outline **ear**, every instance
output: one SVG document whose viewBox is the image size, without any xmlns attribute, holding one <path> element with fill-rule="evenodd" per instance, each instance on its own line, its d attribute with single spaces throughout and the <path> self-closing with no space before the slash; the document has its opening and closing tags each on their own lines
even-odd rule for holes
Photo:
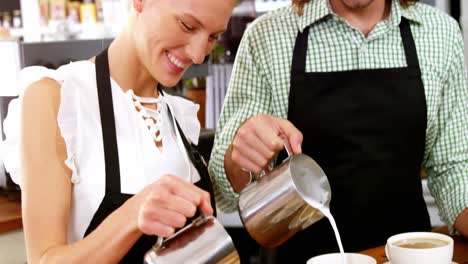
<svg viewBox="0 0 468 264">
<path fill-rule="evenodd" d="M 139 13 L 141 13 L 143 8 L 143 4 L 144 0 L 132 0 L 132 3 L 134 10 L 138 12 Z"/>
</svg>

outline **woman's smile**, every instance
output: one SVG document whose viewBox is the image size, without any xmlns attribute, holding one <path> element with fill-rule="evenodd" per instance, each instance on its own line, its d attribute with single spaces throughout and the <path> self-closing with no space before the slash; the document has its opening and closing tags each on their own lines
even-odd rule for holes
<svg viewBox="0 0 468 264">
<path fill-rule="evenodd" d="M 165 53 L 167 60 L 168 64 L 169 72 L 175 74 L 179 74 L 185 71 L 185 70 L 189 65 L 191 63 L 186 60 L 181 59 L 169 51 L 165 51 Z"/>
</svg>

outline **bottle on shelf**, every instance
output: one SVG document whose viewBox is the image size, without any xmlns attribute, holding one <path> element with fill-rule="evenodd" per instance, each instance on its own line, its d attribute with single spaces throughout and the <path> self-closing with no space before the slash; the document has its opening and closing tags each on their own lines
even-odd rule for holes
<svg viewBox="0 0 468 264">
<path fill-rule="evenodd" d="M 41 26 L 47 26 L 50 15 L 49 0 L 38 0 L 39 2 L 39 6 L 40 22 Z"/>
<path fill-rule="evenodd" d="M 96 17 L 96 20 L 99 22 L 103 21 L 104 17 L 103 10 L 103 1 L 101 0 L 95 0 Z"/>
<path fill-rule="evenodd" d="M 81 23 L 95 23 L 97 20 L 96 6 L 94 2 L 91 0 L 83 0 L 83 2 L 80 7 L 80 13 Z"/>
<path fill-rule="evenodd" d="M 16 29 L 23 27 L 22 26 L 21 11 L 19 10 L 14 10 L 13 13 L 13 28 L 17 28 Z"/>
<path fill-rule="evenodd" d="M 65 20 L 66 16 L 66 0 L 50 0 L 49 4 L 50 6 L 50 19 L 53 20 Z"/>
<path fill-rule="evenodd" d="M 80 22 L 80 9 L 81 3 L 78 1 L 69 1 L 67 4 L 67 18 L 68 22 L 74 25 L 79 24 Z"/>
<path fill-rule="evenodd" d="M 10 29 L 12 25 L 11 17 L 9 12 L 4 12 L 3 14 L 2 23 L 2 27 L 5 29 Z"/>
</svg>

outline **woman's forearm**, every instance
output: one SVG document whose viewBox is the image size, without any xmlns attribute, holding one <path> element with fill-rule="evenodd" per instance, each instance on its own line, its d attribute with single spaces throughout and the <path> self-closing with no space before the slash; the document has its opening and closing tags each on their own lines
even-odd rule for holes
<svg viewBox="0 0 468 264">
<path fill-rule="evenodd" d="M 96 229 L 83 239 L 72 244 L 55 246 L 51 247 L 42 254 L 38 263 L 118 263 L 122 258 L 142 235 L 138 228 L 136 218 L 136 214 L 131 212 L 132 201 L 130 200 L 104 220 Z"/>
</svg>

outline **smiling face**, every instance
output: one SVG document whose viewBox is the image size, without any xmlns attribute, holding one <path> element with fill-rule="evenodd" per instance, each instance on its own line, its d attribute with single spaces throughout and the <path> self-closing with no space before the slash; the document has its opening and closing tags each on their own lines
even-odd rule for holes
<svg viewBox="0 0 468 264">
<path fill-rule="evenodd" d="M 226 30 L 229 19 L 236 4 L 236 0 L 133 0 L 134 20 L 132 29 L 134 42 L 139 59 L 147 70 L 158 82 L 167 87 L 175 86 L 191 64 L 201 64 L 214 46 L 218 37 Z"/>
<path fill-rule="evenodd" d="M 341 0 L 342 3 L 346 6 L 351 9 L 360 8 L 364 8 L 370 5 L 374 0 Z"/>
</svg>

